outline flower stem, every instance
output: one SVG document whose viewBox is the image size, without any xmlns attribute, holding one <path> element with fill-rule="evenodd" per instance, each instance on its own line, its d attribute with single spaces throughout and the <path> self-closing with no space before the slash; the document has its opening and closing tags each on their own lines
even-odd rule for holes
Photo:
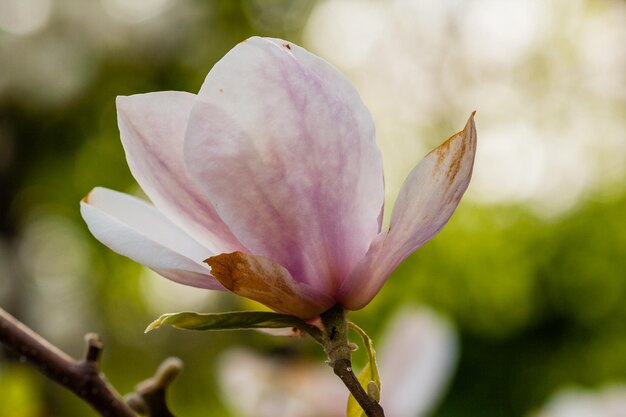
<svg viewBox="0 0 626 417">
<path fill-rule="evenodd" d="M 337 305 L 320 316 L 324 326 L 324 349 L 328 356 L 328 364 L 332 367 L 334 372 L 343 382 L 364 411 L 368 417 L 384 417 L 384 412 L 379 403 L 368 395 L 362 387 L 352 369 L 351 357 L 352 349 L 348 340 L 348 323 L 346 317 L 345 311 L 341 306 Z"/>
</svg>

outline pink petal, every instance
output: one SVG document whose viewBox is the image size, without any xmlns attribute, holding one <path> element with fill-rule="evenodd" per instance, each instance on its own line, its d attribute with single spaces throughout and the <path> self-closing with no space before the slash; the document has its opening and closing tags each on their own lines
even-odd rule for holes
<svg viewBox="0 0 626 417">
<path fill-rule="evenodd" d="M 81 214 L 92 234 L 101 242 L 116 252 L 148 267 L 165 277 L 182 284 L 203 288 L 224 289 L 210 274 L 210 270 L 201 264 L 201 260 L 212 254 L 167 219 L 152 206 L 135 197 L 104 188 L 97 187 L 80 202 Z"/>
<path fill-rule="evenodd" d="M 264 257 L 245 254 L 240 251 L 228 254 L 221 254 L 210 258 L 205 261 L 211 266 L 211 273 L 224 287 L 236 294 L 259 302 L 279 312 L 290 314 L 303 318 L 314 318 L 334 305 L 334 300 L 318 291 L 305 283 L 296 282 L 285 268 Z"/>
<path fill-rule="evenodd" d="M 476 130 L 472 114 L 463 131 L 456 134 L 426 156 L 413 170 L 404 182 L 393 211 L 389 232 L 382 232 L 373 242 L 367 254 L 350 275 L 340 289 L 339 298 L 344 307 L 355 310 L 364 307 L 378 292 L 390 274 L 403 260 L 436 235 L 447 222 L 456 208 L 470 181 L 476 148 Z"/>
<path fill-rule="evenodd" d="M 455 332 L 447 321 L 426 308 L 405 308 L 394 315 L 393 321 L 387 326 L 385 334 L 381 337 L 382 343 L 379 350 L 378 359 L 382 385 L 381 396 L 381 404 L 389 417 L 410 417 L 427 415 L 439 399 L 449 381 L 458 356 L 458 344 Z"/>
<path fill-rule="evenodd" d="M 183 161 L 183 139 L 189 115 L 196 96 L 189 93 L 171 91 L 143 94 L 117 98 L 118 123 L 129 166 L 134 176 L 158 209 L 189 234 L 215 253 L 242 249 L 241 245 L 222 221 L 209 201 L 190 178 Z"/>
<path fill-rule="evenodd" d="M 305 282 L 330 295 L 335 293 L 343 279 L 363 256 L 379 229 L 378 219 L 383 200 L 382 159 L 375 141 L 375 129 L 370 115 L 349 81 L 330 65 L 294 44 L 274 39 L 251 38 L 232 49 L 209 73 L 190 116 L 185 143 L 185 158 L 189 171 L 214 204 L 219 215 L 251 253 L 265 256 L 286 267 L 297 282 Z"/>
</svg>

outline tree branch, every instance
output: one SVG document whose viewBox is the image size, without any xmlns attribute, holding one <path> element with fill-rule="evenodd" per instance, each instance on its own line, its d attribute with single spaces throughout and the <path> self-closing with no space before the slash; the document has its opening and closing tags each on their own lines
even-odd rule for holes
<svg viewBox="0 0 626 417">
<path fill-rule="evenodd" d="M 104 417 L 136 417 L 136 415 L 125 403 L 103 374 L 98 369 L 98 361 L 103 346 L 97 335 L 91 333 L 85 336 L 87 346 L 85 356 L 81 361 L 75 360 L 44 339 L 38 334 L 20 322 L 0 307 L 0 342 L 10 348 L 33 365 L 48 378 L 72 391 Z"/>
<path fill-rule="evenodd" d="M 348 340 L 348 327 L 345 312 L 342 307 L 337 305 L 320 316 L 325 327 L 324 336 L 324 348 L 329 358 L 328 363 L 333 369 L 334 373 L 340 378 L 368 417 L 384 417 L 384 411 L 378 402 L 367 394 L 359 382 L 352 369 L 351 359 L 352 347 Z"/>
<path fill-rule="evenodd" d="M 166 402 L 166 389 L 178 375 L 182 369 L 183 365 L 182 361 L 176 357 L 171 357 L 162 362 L 153 377 L 145 380 L 136 386 L 136 391 L 126 396 L 126 401 L 132 409 L 142 415 L 150 417 L 175 417 L 169 409 Z"/>
</svg>

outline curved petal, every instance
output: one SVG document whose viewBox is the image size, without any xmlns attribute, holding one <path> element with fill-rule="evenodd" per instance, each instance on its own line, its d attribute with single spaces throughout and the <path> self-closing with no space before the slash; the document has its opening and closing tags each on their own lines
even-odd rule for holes
<svg viewBox="0 0 626 417">
<path fill-rule="evenodd" d="M 211 266 L 212 275 L 226 288 L 236 294 L 259 302 L 279 312 L 290 314 L 303 318 L 309 318 L 317 316 L 334 305 L 334 299 L 324 295 L 309 285 L 296 282 L 285 268 L 264 257 L 245 254 L 241 252 L 235 252 L 230 254 L 221 254 L 210 258 L 205 261 Z"/>
<path fill-rule="evenodd" d="M 386 333 L 380 338 L 383 342 L 379 350 L 378 359 L 382 382 L 381 403 L 387 415 L 395 417 L 410 417 L 427 415 L 439 399 L 449 381 L 458 356 L 458 343 L 454 330 L 448 322 L 427 308 L 405 308 L 394 315 L 393 321 L 387 326 Z"/>
<path fill-rule="evenodd" d="M 190 116 L 185 143 L 185 159 L 188 169 L 214 204 L 219 215 L 251 253 L 265 256 L 286 267 L 296 281 L 306 282 L 330 295 L 334 294 L 342 281 L 362 257 L 379 230 L 378 219 L 383 200 L 382 158 L 375 141 L 375 129 L 370 115 L 349 81 L 327 63 L 295 45 L 281 40 L 251 38 L 231 50 L 209 73 Z"/>
<path fill-rule="evenodd" d="M 224 289 L 211 275 L 209 270 L 199 262 L 212 253 L 201 246 L 174 225 L 152 206 L 137 198 L 111 190 L 97 187 L 80 202 L 81 214 L 92 234 L 101 242 L 116 252 L 148 267 L 167 278 L 185 285 L 211 289 Z"/>
<path fill-rule="evenodd" d="M 142 188 L 158 209 L 189 234 L 215 253 L 243 249 L 239 243 L 219 217 L 212 205 L 191 179 L 186 169 L 183 159 L 183 141 L 189 115 L 196 96 L 189 93 L 169 91 L 118 97 L 116 101 L 120 134 L 130 170 Z"/>
<path fill-rule="evenodd" d="M 472 172 L 476 146 L 476 130 L 472 114 L 463 130 L 453 136 L 426 156 L 413 170 L 404 182 L 393 211 L 389 231 L 381 233 L 373 242 L 367 254 L 350 275 L 340 290 L 339 299 L 344 307 L 355 310 L 364 307 L 378 292 L 392 271 L 407 257 L 437 234 L 449 220 L 469 184 Z"/>
</svg>

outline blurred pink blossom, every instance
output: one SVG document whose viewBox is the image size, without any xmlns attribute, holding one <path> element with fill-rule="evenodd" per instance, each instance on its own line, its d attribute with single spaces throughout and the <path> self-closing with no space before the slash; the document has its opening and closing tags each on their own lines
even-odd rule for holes
<svg viewBox="0 0 626 417">
<path fill-rule="evenodd" d="M 331 65 L 292 43 L 277 39 L 253 37 L 236 46 L 212 68 L 198 94 L 168 91 L 117 98 L 118 122 L 130 170 L 154 206 L 132 196 L 97 187 L 81 202 L 81 213 L 93 235 L 105 245 L 179 283 L 203 288 L 230 291 L 262 303 L 275 310 L 305 318 L 314 317 L 338 303 L 348 309 L 361 309 L 373 298 L 399 263 L 438 233 L 451 216 L 468 185 L 472 171 L 476 145 L 476 130 L 471 116 L 465 128 L 426 156 L 409 174 L 399 194 L 388 229 L 381 230 L 384 192 L 382 158 L 377 146 L 372 118 L 351 83 Z"/>
<path fill-rule="evenodd" d="M 531 417 L 626 417 L 626 385 L 610 385 L 596 391 L 577 388 L 567 388 L 559 390 L 540 411 L 532 414 Z"/>
</svg>

